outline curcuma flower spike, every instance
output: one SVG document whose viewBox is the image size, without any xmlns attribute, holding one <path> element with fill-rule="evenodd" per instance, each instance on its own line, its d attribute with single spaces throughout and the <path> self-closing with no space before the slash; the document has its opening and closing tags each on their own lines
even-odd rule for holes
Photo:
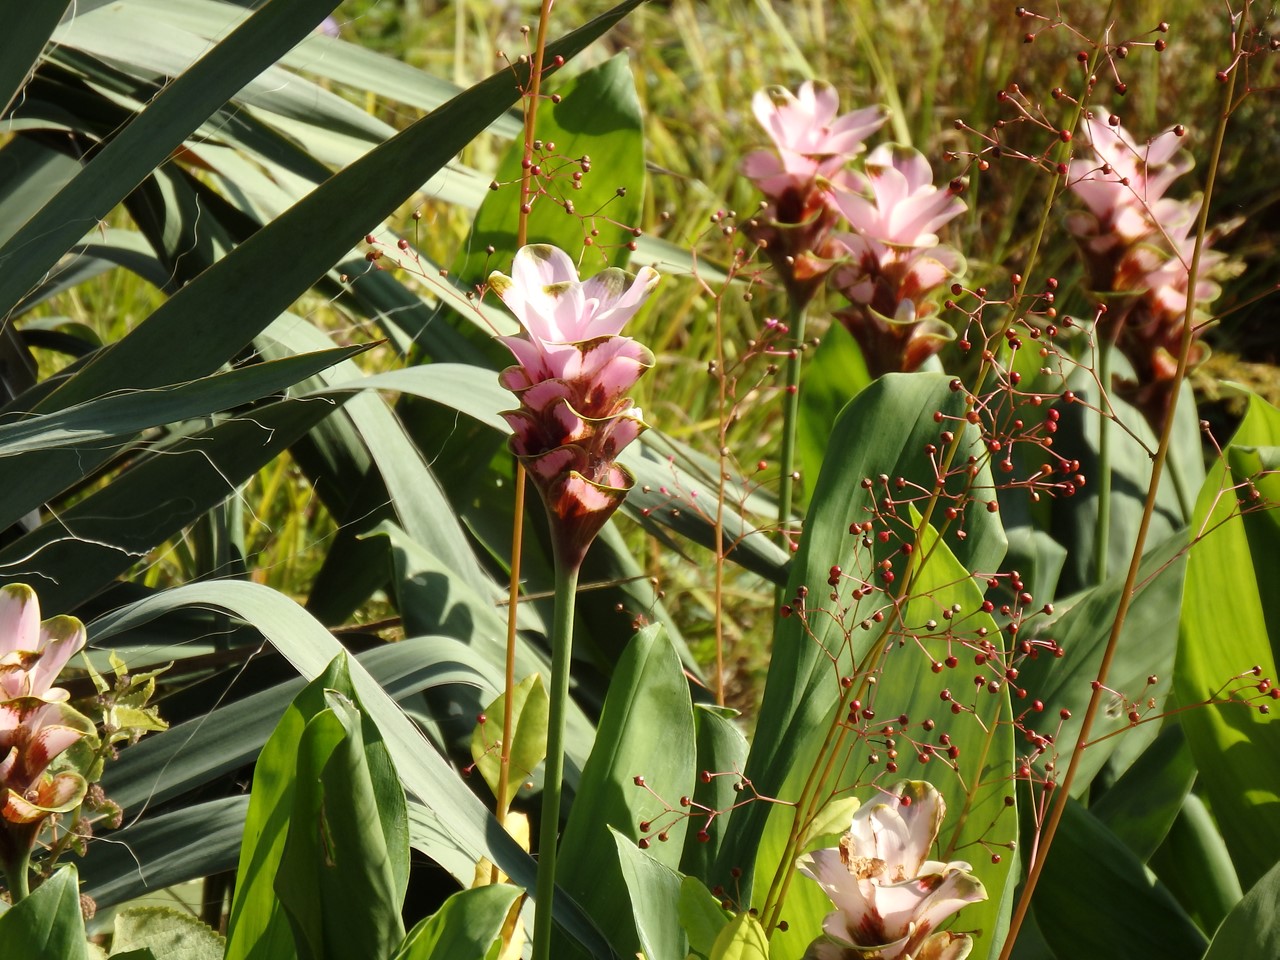
<svg viewBox="0 0 1280 960">
<path fill-rule="evenodd" d="M 488 283 L 518 319 L 525 333 L 501 339 L 518 361 L 500 374 L 500 383 L 517 395 L 521 408 L 502 414 L 513 430 L 510 445 L 544 498 L 560 558 L 577 568 L 595 536 L 624 499 L 634 480 L 615 460 L 620 451 L 646 428 L 640 411 L 626 394 L 654 361 L 649 349 L 619 333 L 646 300 L 660 276 L 647 266 L 635 277 L 611 267 L 583 282 L 569 256 L 553 245 L 526 245 L 516 253 L 510 278 L 495 271 Z"/>
<path fill-rule="evenodd" d="M 75 808 L 83 798 L 87 785 L 80 773 L 57 767 L 59 758 L 80 739 L 97 735 L 93 723 L 69 705 L 67 691 L 53 685 L 65 663 L 86 644 L 86 631 L 78 619 L 62 616 L 41 621 L 38 599 L 29 586 L 14 584 L 0 588 L 0 868 L 25 857 L 40 826 L 49 815 Z"/>
<path fill-rule="evenodd" d="M 834 187 L 853 184 L 845 165 L 864 149 L 864 141 L 887 119 L 879 107 L 869 107 L 838 116 L 838 94 L 829 83 L 808 81 L 801 85 L 797 95 L 782 87 L 769 87 L 754 94 L 752 112 L 774 143 L 775 150 L 755 150 L 745 156 L 740 169 L 766 197 L 765 209 L 747 225 L 751 238 L 763 245 L 792 297 L 803 305 L 812 297 L 836 252 L 831 246 L 830 235 L 839 215 L 829 195 Z"/>
<path fill-rule="evenodd" d="M 986 891 L 966 861 L 943 862 L 926 859 L 942 825 L 946 806 L 936 788 L 923 781 L 905 781 L 881 798 L 859 808 L 838 847 L 816 851 L 799 859 L 799 870 L 816 881 L 838 909 L 823 920 L 825 936 L 814 942 L 806 953 L 806 960 L 960 960 L 969 954 L 973 944 L 968 934 L 936 931 L 937 926 L 967 904 L 987 899 Z"/>
<path fill-rule="evenodd" d="M 865 162 L 866 176 L 855 175 L 850 182 L 855 189 L 835 191 L 834 202 L 855 232 L 834 235 L 847 259 L 832 272 L 832 283 L 850 302 L 850 306 L 834 313 L 857 339 L 872 375 L 914 370 L 956 336 L 950 326 L 932 316 L 937 306 L 927 300 L 931 293 L 964 268 L 964 260 L 956 249 L 940 244 L 936 231 L 967 208 L 950 190 L 940 190 L 934 185 L 932 170 L 924 156 L 913 149 L 885 143 L 872 152 Z"/>
</svg>

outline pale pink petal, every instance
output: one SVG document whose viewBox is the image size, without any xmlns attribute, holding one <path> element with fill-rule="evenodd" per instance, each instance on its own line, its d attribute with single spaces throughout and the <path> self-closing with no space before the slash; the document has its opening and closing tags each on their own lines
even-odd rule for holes
<svg viewBox="0 0 1280 960">
<path fill-rule="evenodd" d="M 43 697 L 53 692 L 53 685 L 62 669 L 72 656 L 83 648 L 87 639 L 84 625 L 76 617 L 58 616 L 40 623 L 40 657 L 30 671 L 30 693 L 34 696 Z M 63 699 L 65 695 L 49 699 Z"/>
<path fill-rule="evenodd" d="M 9 584 L 0 589 L 0 657 L 19 651 L 37 651 L 40 622 L 40 608 L 35 592 L 26 584 Z"/>
</svg>

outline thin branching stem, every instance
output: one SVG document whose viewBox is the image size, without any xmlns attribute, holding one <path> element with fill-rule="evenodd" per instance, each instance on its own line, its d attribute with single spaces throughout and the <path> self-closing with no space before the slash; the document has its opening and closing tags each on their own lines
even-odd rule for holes
<svg viewBox="0 0 1280 960">
<path fill-rule="evenodd" d="M 792 347 L 785 366 L 785 391 L 783 411 L 783 428 L 780 457 L 779 507 L 778 512 L 779 527 L 789 546 L 792 535 L 791 529 L 795 465 L 795 450 L 800 398 L 799 386 L 803 351 L 804 347 L 807 310 L 807 305 L 793 296 L 789 301 L 789 312 L 788 321 Z"/>
</svg>

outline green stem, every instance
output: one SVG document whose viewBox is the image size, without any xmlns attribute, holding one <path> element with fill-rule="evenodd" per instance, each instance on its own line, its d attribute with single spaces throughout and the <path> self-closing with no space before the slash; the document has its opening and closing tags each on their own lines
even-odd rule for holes
<svg viewBox="0 0 1280 960">
<path fill-rule="evenodd" d="M 13 838 L 2 835 L 5 828 L 0 827 L 0 846 L 13 847 L 0 856 L 0 872 L 4 875 L 11 903 L 16 904 L 29 895 L 29 851 L 20 840 L 13 844 Z"/>
<path fill-rule="evenodd" d="M 785 367 L 786 385 L 783 414 L 783 430 L 781 452 L 778 520 L 781 531 L 790 541 L 795 464 L 795 448 L 799 402 L 799 385 L 802 353 L 804 346 L 806 319 L 806 305 L 792 298 L 789 309 L 789 325 L 792 347 Z"/>
<path fill-rule="evenodd" d="M 1098 408 L 1099 443 L 1098 448 L 1098 508 L 1094 542 L 1095 582 L 1101 583 L 1106 580 L 1109 544 L 1109 533 L 1111 506 L 1110 427 L 1107 412 L 1109 406 L 1111 355 L 1111 342 L 1102 342 L 1099 360 L 1099 380 L 1101 387 Z"/>
<path fill-rule="evenodd" d="M 551 960 L 552 909 L 555 886 L 556 857 L 564 763 L 564 741 L 568 695 L 575 599 L 580 567 L 562 562 L 557 549 L 555 577 L 555 605 L 552 635 L 552 658 L 547 746 L 543 792 L 536 891 L 536 906 L 532 960 Z"/>
</svg>

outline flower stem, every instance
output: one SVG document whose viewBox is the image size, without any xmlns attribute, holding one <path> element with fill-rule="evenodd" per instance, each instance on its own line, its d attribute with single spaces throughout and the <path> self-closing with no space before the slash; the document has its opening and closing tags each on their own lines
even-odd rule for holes
<svg viewBox="0 0 1280 960">
<path fill-rule="evenodd" d="M 1162 425 L 1143 511 L 1126 578 L 1108 640 L 1067 771 L 1055 794 L 1024 886 L 1015 908 L 999 960 L 1008 960 L 1028 909 L 1070 794 L 1070 790 L 1077 772 L 1103 697 L 1107 678 L 1118 647 L 1119 638 L 1136 592 L 1136 582 L 1172 436 L 1177 402 L 1181 391 L 1176 389 L 1171 396 L 1167 413 Z M 1195 244 L 1188 270 L 1188 291 L 1195 291 L 1203 251 L 1209 210 L 1229 118 L 1237 70 L 1227 72 L 1223 103 L 1213 139 L 1205 189 L 1196 225 Z M 1195 331 L 1193 322 L 1195 303 L 1193 295 L 1188 295 L 1178 362 L 1173 382 L 1180 385 L 1186 374 Z M 1245 32 L 1243 23 L 1236 25 L 1236 55 L 1244 41 Z"/>
<path fill-rule="evenodd" d="M 0 873 L 4 876 L 11 904 L 15 904 L 29 895 L 29 848 L 21 841 L 5 834 L 6 827 L 0 826 Z"/>
<path fill-rule="evenodd" d="M 564 763 L 564 738 L 566 721 L 574 612 L 579 567 L 562 562 L 557 551 L 555 577 L 555 603 L 552 636 L 552 659 L 546 759 L 543 790 L 536 890 L 536 906 L 532 960 L 550 960 L 551 937 L 553 924 L 552 909 L 555 885 L 556 857 Z"/>
<path fill-rule="evenodd" d="M 790 301 L 789 314 L 789 326 L 792 343 L 792 348 L 787 360 L 785 371 L 786 382 L 783 413 L 783 428 L 780 463 L 779 509 L 778 516 L 780 530 L 790 544 L 795 463 L 795 447 L 799 406 L 799 384 L 807 314 L 806 303 L 793 297 Z"/>
</svg>

